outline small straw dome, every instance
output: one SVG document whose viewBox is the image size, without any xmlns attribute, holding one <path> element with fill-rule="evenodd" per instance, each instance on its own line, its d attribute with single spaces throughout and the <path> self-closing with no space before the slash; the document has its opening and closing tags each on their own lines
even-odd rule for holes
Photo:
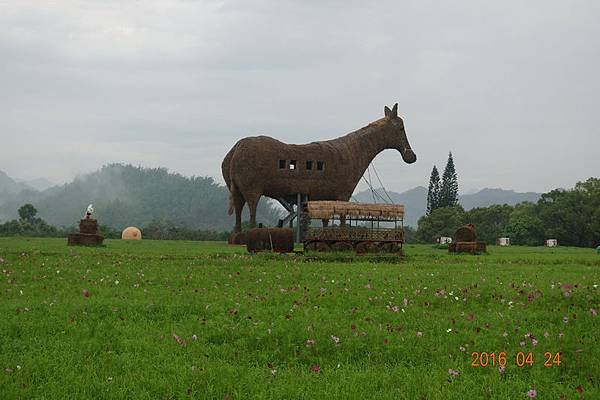
<svg viewBox="0 0 600 400">
<path fill-rule="evenodd" d="M 125 240 L 141 240 L 142 238 L 141 230 L 136 227 L 126 227 L 122 232 L 122 239 Z"/>
</svg>

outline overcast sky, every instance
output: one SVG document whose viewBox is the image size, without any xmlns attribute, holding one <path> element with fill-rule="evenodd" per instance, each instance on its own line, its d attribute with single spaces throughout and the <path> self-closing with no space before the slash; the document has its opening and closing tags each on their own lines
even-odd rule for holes
<svg viewBox="0 0 600 400">
<path fill-rule="evenodd" d="M 405 164 L 397 151 L 386 150 L 373 161 L 387 189 L 400 191 L 427 183 L 433 163 L 442 169 L 450 150 L 453 154 L 462 190 L 495 186 L 523 191 L 545 191 L 558 187 L 572 187 L 576 181 L 600 175 L 600 2 L 596 1 L 376 1 L 186 1 L 128 2 L 124 1 L 52 2 L 0 1 L 0 168 L 11 176 L 26 179 L 46 177 L 59 184 L 111 162 L 166 168 L 187 175 L 209 175 L 221 182 L 220 163 L 237 139 L 262 133 L 293 144 L 333 138 L 359 128 L 383 116 L 383 106 L 398 103 L 410 142 L 418 157 L 416 164 Z"/>
</svg>

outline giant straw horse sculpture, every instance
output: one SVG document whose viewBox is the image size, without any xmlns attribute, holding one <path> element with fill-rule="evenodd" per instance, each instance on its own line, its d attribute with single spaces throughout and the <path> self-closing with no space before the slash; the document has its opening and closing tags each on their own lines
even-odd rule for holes
<svg viewBox="0 0 600 400">
<path fill-rule="evenodd" d="M 228 153 L 222 163 L 222 173 L 230 193 L 229 215 L 235 211 L 236 217 L 235 232 L 241 232 L 241 217 L 244 204 L 248 203 L 250 214 L 250 226 L 254 227 L 256 223 L 256 210 L 260 197 L 264 195 L 284 203 L 291 202 L 296 194 L 306 195 L 311 200 L 333 200 L 348 201 L 360 179 L 376 155 L 386 149 L 395 149 L 400 152 L 404 161 L 409 164 L 416 161 L 416 157 L 407 140 L 403 120 L 398 116 L 397 104 L 390 110 L 387 106 L 383 109 L 386 116 L 358 130 L 336 139 L 299 145 L 287 144 L 266 136 L 249 137 L 239 140 Z"/>
</svg>

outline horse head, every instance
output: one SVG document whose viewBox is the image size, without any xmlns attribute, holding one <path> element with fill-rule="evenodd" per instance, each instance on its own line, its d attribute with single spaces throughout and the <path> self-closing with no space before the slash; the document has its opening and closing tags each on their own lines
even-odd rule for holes
<svg viewBox="0 0 600 400">
<path fill-rule="evenodd" d="M 406 134 L 402 118 L 398 117 L 398 104 L 396 103 L 391 110 L 386 105 L 384 108 L 384 113 L 385 115 L 384 122 L 388 128 L 388 138 L 390 148 L 396 149 L 400 152 L 403 159 L 406 163 L 410 164 L 416 162 L 416 155 L 410 146 Z"/>
</svg>

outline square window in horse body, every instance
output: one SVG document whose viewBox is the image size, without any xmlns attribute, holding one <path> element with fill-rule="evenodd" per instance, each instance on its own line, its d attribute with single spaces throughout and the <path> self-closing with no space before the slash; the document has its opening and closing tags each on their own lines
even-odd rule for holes
<svg viewBox="0 0 600 400">
<path fill-rule="evenodd" d="M 295 170 L 296 168 L 296 160 L 290 160 L 289 169 L 291 170 Z"/>
<path fill-rule="evenodd" d="M 312 170 L 313 162 L 309 160 L 310 161 L 306 161 L 306 169 L 308 170 Z"/>
<path fill-rule="evenodd" d="M 286 167 L 286 160 L 279 160 L 279 168 L 281 169 L 285 169 Z"/>
<path fill-rule="evenodd" d="M 322 171 L 324 170 L 324 162 L 322 161 L 317 161 L 317 170 Z"/>
</svg>

